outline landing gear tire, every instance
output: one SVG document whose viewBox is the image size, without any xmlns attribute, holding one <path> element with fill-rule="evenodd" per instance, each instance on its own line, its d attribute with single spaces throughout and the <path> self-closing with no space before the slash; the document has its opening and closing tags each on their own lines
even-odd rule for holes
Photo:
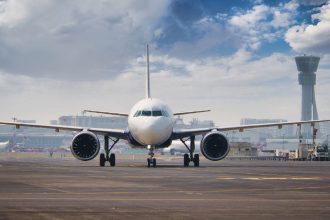
<svg viewBox="0 0 330 220">
<path fill-rule="evenodd" d="M 195 154 L 193 159 L 194 165 L 195 167 L 199 167 L 199 154 Z"/>
<path fill-rule="evenodd" d="M 156 159 L 154 158 L 147 158 L 147 166 L 150 167 L 151 167 L 152 164 L 152 167 L 156 167 Z"/>
<path fill-rule="evenodd" d="M 115 155 L 116 154 L 112 153 L 111 152 L 109 160 L 110 164 L 110 166 L 113 166 L 111 167 L 115 166 L 116 163 L 115 160 L 116 162 Z"/>
<path fill-rule="evenodd" d="M 102 153 L 100 155 L 100 159 L 99 163 L 100 161 L 100 166 L 103 167 L 105 166 L 106 158 L 105 159 L 105 155 L 106 154 Z"/>
<path fill-rule="evenodd" d="M 190 162 L 190 159 L 188 154 L 184 154 L 184 167 L 188 167 Z"/>
</svg>

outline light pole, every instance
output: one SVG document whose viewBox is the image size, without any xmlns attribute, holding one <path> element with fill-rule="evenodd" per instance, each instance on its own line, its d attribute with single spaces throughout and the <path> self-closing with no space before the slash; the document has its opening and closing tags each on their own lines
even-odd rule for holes
<svg viewBox="0 0 330 220">
<path fill-rule="evenodd" d="M 13 133 L 13 137 L 12 141 L 13 139 L 12 144 L 11 149 L 8 150 L 14 149 L 16 144 L 16 134 L 17 130 L 15 125 L 14 127 Z M 18 119 L 16 117 L 12 117 L 13 122 L 16 123 Z"/>
</svg>

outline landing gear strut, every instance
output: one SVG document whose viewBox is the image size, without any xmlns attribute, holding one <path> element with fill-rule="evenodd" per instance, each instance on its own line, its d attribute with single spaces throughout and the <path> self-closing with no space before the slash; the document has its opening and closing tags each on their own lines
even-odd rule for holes
<svg viewBox="0 0 330 220">
<path fill-rule="evenodd" d="M 187 167 L 188 167 L 190 162 L 192 161 L 193 162 L 195 167 L 199 167 L 199 154 L 194 154 L 195 148 L 195 136 L 191 136 L 190 138 L 186 139 L 180 139 L 181 141 L 185 146 L 188 149 L 189 153 L 190 154 L 184 154 L 184 166 Z M 186 140 L 187 141 L 190 140 L 190 147 L 186 144 Z"/>
<path fill-rule="evenodd" d="M 147 163 L 148 167 L 151 167 L 151 165 L 154 167 L 156 167 L 156 158 L 152 158 L 154 157 L 154 153 L 153 150 L 154 152 L 154 147 L 149 145 L 148 147 L 149 153 L 147 154 L 151 157 L 147 158 Z"/>
<path fill-rule="evenodd" d="M 106 161 L 109 161 L 110 165 L 111 166 L 115 166 L 116 161 L 115 156 L 115 154 L 113 153 L 110 154 L 111 150 L 114 146 L 119 140 L 120 139 L 112 139 L 108 136 L 104 136 L 104 149 L 105 153 L 101 153 L 100 156 L 100 166 L 105 166 Z M 112 144 L 109 149 L 109 137 L 113 142 Z"/>
</svg>

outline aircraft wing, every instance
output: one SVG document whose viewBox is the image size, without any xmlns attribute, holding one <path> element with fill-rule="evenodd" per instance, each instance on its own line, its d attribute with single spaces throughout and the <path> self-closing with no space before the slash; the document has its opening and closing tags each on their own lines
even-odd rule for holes
<svg viewBox="0 0 330 220">
<path fill-rule="evenodd" d="M 173 137 L 172 135 L 173 140 L 188 137 L 190 136 L 203 135 L 211 131 L 217 131 L 221 132 L 226 131 L 232 131 L 237 130 L 241 132 L 242 132 L 246 129 L 260 128 L 271 127 L 276 127 L 276 126 L 280 129 L 285 125 L 295 125 L 300 126 L 303 124 L 311 124 L 311 126 L 316 123 L 330 121 L 330 120 L 313 120 L 309 121 L 301 121 L 291 122 L 271 123 L 261 124 L 241 125 L 237 126 L 219 127 L 207 128 L 195 129 L 191 129 L 175 130 L 173 133 Z"/>
<path fill-rule="evenodd" d="M 85 130 L 91 131 L 91 132 L 102 135 L 107 135 L 116 138 L 123 139 L 127 140 L 127 134 L 126 136 L 125 130 L 116 129 L 96 128 L 92 128 L 73 126 L 53 125 L 46 125 L 40 124 L 26 123 L 6 122 L 1 122 L 0 120 L 0 124 L 7 125 L 11 125 L 16 126 L 17 130 L 21 127 L 31 127 L 49 129 L 54 129 L 56 133 L 62 130 L 65 131 L 75 131 L 79 132 Z"/>
<path fill-rule="evenodd" d="M 83 110 L 83 113 L 89 112 L 90 113 L 105 114 L 111 115 L 118 116 L 128 117 L 129 115 L 124 113 L 120 113 L 108 112 L 103 111 L 89 110 Z"/>
<path fill-rule="evenodd" d="M 212 110 L 200 110 L 196 111 L 182 112 L 175 113 L 172 115 L 176 116 L 181 115 L 192 114 L 199 113 L 208 112 Z"/>
</svg>

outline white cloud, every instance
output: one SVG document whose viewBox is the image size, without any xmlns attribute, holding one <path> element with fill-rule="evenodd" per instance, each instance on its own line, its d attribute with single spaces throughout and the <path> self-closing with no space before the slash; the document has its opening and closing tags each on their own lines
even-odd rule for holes
<svg viewBox="0 0 330 220">
<path fill-rule="evenodd" d="M 289 29 L 285 35 L 285 39 L 290 45 L 293 49 L 299 52 L 312 52 L 317 53 L 326 54 L 330 53 L 330 4 L 326 4 L 320 8 L 320 12 L 313 15 L 312 17 L 315 21 L 319 21 L 315 24 L 303 24 L 294 26 Z"/>
<path fill-rule="evenodd" d="M 158 23 L 165 14 L 169 3 L 165 1 L 78 1 L 78 0 L 58 2 L 54 0 L 24 0 L 22 4 L 21 12 L 19 16 L 7 8 L 0 8 L 0 15 L 3 19 L 0 25 L 0 83 L 1 119 L 8 120 L 13 116 L 23 119 L 36 119 L 44 123 L 63 114 L 76 114 L 85 108 L 122 112 L 127 112 L 134 103 L 144 97 L 144 60 L 141 56 L 144 52 L 143 43 L 153 37 L 162 38 L 165 30 Z M 294 1 L 274 7 L 258 5 L 247 11 L 239 13 L 231 17 L 226 14 L 219 14 L 213 17 L 204 17 L 192 26 L 200 35 L 195 42 L 176 42 L 170 51 L 183 56 L 165 55 L 154 49 L 157 45 L 151 43 L 152 96 L 160 98 L 169 103 L 174 111 L 180 111 L 210 108 L 213 112 L 197 116 L 202 119 L 213 119 L 219 125 L 238 124 L 241 117 L 284 118 L 291 120 L 300 120 L 300 87 L 297 81 L 297 71 L 293 58 L 287 55 L 275 54 L 265 57 L 255 57 L 252 49 L 257 49 L 263 41 L 270 42 L 280 38 L 286 28 L 292 25 L 295 20 L 290 18 L 296 13 L 297 4 Z M 330 118 L 328 90 L 330 85 L 329 72 L 330 58 L 323 58 L 318 75 L 320 82 L 316 86 L 319 111 L 322 118 Z M 235 54 L 221 57 L 218 53 L 214 56 L 189 56 L 193 54 L 201 54 L 222 44 L 237 44 Z M 318 18 L 323 21 L 325 14 Z"/>
<path fill-rule="evenodd" d="M 234 26 L 239 27 L 243 29 L 250 29 L 251 27 L 255 27 L 256 24 L 267 19 L 267 16 L 269 12 L 269 7 L 265 5 L 255 5 L 252 10 L 250 10 L 243 14 L 239 14 L 232 17 L 231 18 L 229 21 L 230 24 Z"/>
<path fill-rule="evenodd" d="M 258 4 L 254 6 L 251 10 L 240 12 L 230 18 L 228 22 L 231 33 L 239 39 L 240 39 L 240 45 L 253 50 L 259 49 L 260 45 L 265 41 L 267 42 L 271 42 L 282 37 L 284 32 L 289 26 L 293 24 L 294 20 L 292 18 L 296 13 L 297 7 L 298 9 L 298 4 L 293 1 L 284 4 L 280 4 L 277 6 L 271 7 L 264 4 Z"/>
<path fill-rule="evenodd" d="M 219 125 L 238 124 L 241 117 L 283 118 L 293 120 L 300 120 L 300 87 L 297 81 L 297 72 L 293 57 L 281 54 L 274 54 L 267 57 L 256 59 L 251 53 L 243 49 L 230 56 L 199 59 L 189 61 L 168 56 L 154 55 L 150 57 L 152 70 L 151 79 L 152 96 L 168 102 L 174 111 L 179 111 L 203 109 L 212 109 L 211 113 L 198 115 L 202 119 L 212 119 Z M 65 82 L 52 79 L 36 79 L 26 76 L 15 76 L 3 73 L 0 74 L 0 97 L 2 104 L 2 120 L 8 120 L 13 116 L 23 119 L 36 119 L 47 124 L 47 120 L 53 119 L 63 114 L 76 114 L 85 108 L 122 112 L 128 112 L 133 104 L 144 96 L 144 76 L 145 68 L 143 58 L 131 60 L 131 65 L 112 80 L 88 82 Z M 323 81 L 317 84 L 317 100 L 321 118 L 330 118 L 330 112 L 327 106 L 329 83 L 329 77 L 326 73 L 327 69 L 320 68 L 318 75 Z M 154 68 L 160 63 L 166 68 Z M 189 74 L 178 74 L 178 70 L 187 72 Z M 152 47 L 150 54 L 154 54 Z"/>
<path fill-rule="evenodd" d="M 14 27 L 17 24 L 23 20 L 27 15 L 27 11 L 23 4 L 22 4 L 18 1 L 14 1 L 8 0 L 10 1 L 0 1 L 0 27 L 2 26 L 6 26 L 10 28 Z"/>
<path fill-rule="evenodd" d="M 138 55 L 146 42 L 152 40 L 160 19 L 167 13 L 167 9 L 170 2 L 166 0 L 155 1 L 149 0 L 137 0 L 117 1 L 111 0 L 99 1 L 87 0 L 83 1 L 75 0 L 69 1 L 45 0 L 9 0 L 0 2 L 0 68 L 8 72 L 33 76 L 63 79 L 87 80 L 113 77 L 121 70 L 128 61 Z"/>
</svg>

